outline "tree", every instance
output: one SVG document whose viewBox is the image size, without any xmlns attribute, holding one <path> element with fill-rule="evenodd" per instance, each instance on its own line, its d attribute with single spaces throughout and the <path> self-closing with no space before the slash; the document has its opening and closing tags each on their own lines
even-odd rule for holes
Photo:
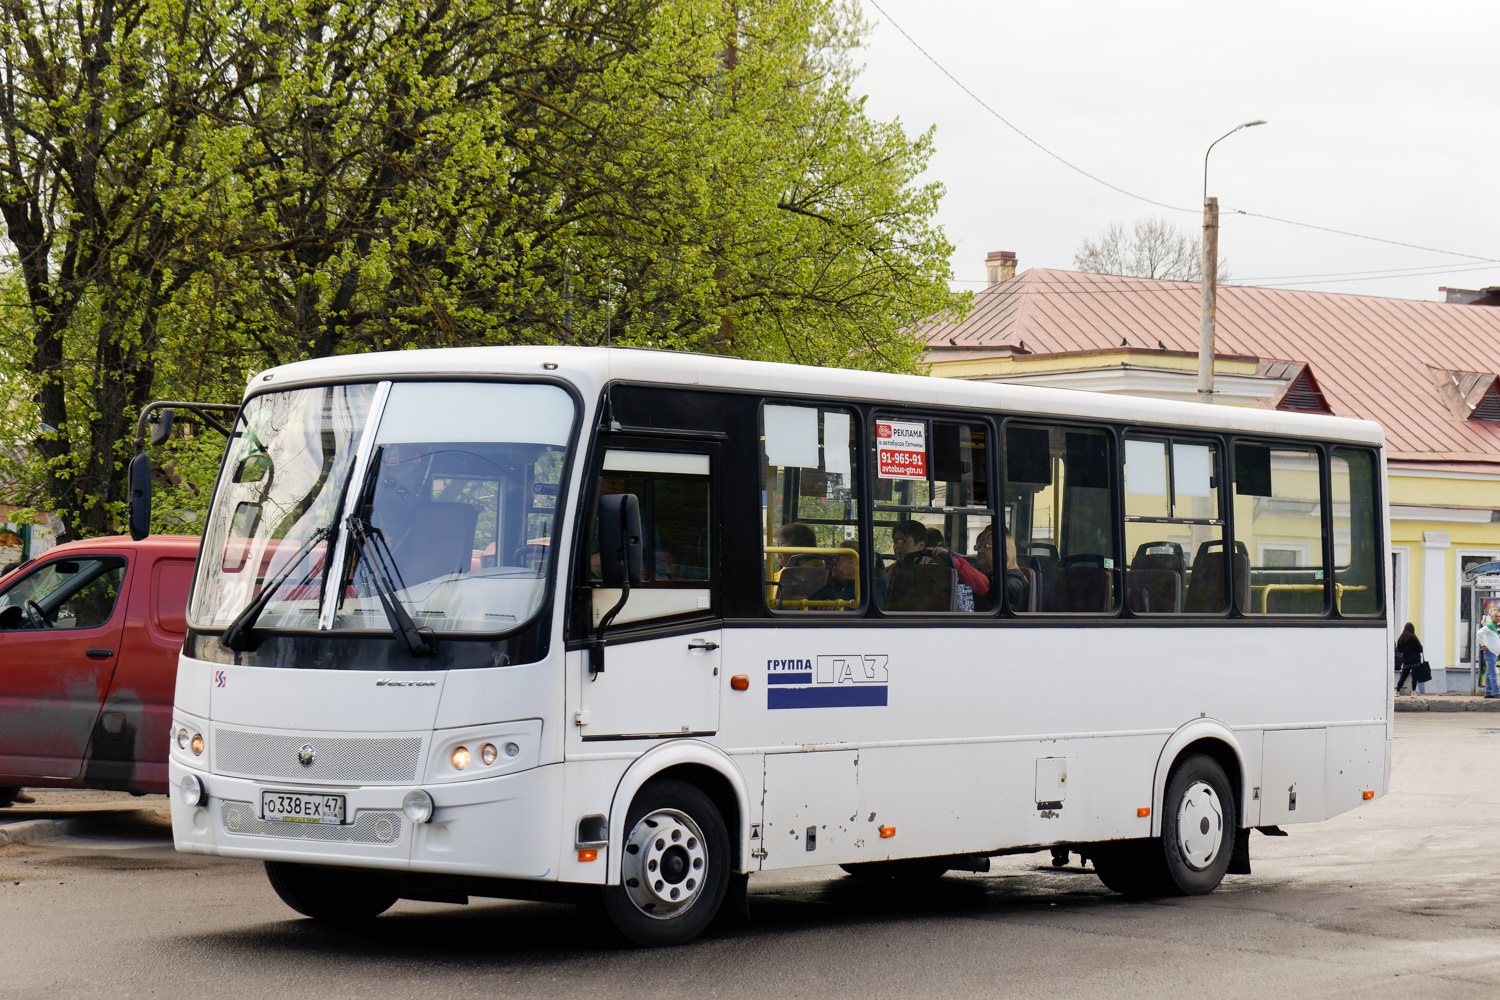
<svg viewBox="0 0 1500 1000">
<path fill-rule="evenodd" d="M 846 0 L 627 0 L 609 5 L 543 0 L 0 0 L 0 211 L 13 252 L 8 322 L 30 342 L 27 352 L 0 352 L 0 405 L 23 410 L 38 460 L 11 464 L 6 499 L 62 511 L 79 534 L 108 530 L 117 519 L 135 412 L 151 396 L 233 401 L 251 373 L 267 365 L 350 351 L 502 343 L 636 344 L 902 371 L 919 370 L 923 346 L 903 329 L 925 314 L 964 305 L 946 290 L 948 243 L 932 222 L 941 188 L 917 183 L 932 144 L 864 116 L 847 57 L 863 27 Z M 206 495 L 211 437 L 182 441 L 183 504 Z"/>
<path fill-rule="evenodd" d="M 1128 234 L 1120 223 L 1114 223 L 1096 240 L 1085 238 L 1074 255 L 1074 264 L 1079 269 L 1087 272 L 1180 281 L 1200 281 L 1202 275 L 1201 242 L 1196 232 L 1180 229 L 1163 217 L 1151 216 L 1135 219 Z M 1230 274 L 1225 261 L 1221 260 L 1218 267 L 1218 281 L 1228 281 Z"/>
</svg>

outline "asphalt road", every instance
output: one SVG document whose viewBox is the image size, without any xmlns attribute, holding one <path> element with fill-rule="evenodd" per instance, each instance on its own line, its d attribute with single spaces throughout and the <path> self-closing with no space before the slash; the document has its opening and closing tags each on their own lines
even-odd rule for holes
<svg viewBox="0 0 1500 1000">
<path fill-rule="evenodd" d="M 25 811 L 41 813 L 61 807 L 98 819 L 93 834 L 0 849 L 0 997 L 381 997 L 388 996 L 813 998 L 818 997 L 1226 997 L 1495 998 L 1500 988 L 1500 730 L 1487 714 L 1399 714 L 1392 793 L 1367 807 L 1281 838 L 1252 837 L 1253 876 L 1233 876 L 1212 896 L 1138 904 L 1113 895 L 1087 869 L 1052 870 L 1046 854 L 1000 860 L 989 875 L 950 876 L 914 895 L 892 895 L 823 867 L 798 875 L 751 878 L 752 926 L 715 931 L 688 947 L 644 952 L 603 941 L 568 906 L 482 901 L 465 906 L 403 902 L 361 933 L 327 928 L 296 916 L 277 900 L 256 863 L 176 855 L 170 848 L 164 801 L 89 793 L 52 793 Z"/>
</svg>

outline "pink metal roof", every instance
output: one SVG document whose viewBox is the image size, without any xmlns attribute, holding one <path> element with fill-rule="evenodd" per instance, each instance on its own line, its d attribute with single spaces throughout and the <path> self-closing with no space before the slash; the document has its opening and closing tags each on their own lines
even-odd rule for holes
<svg viewBox="0 0 1500 1000">
<path fill-rule="evenodd" d="M 1217 298 L 1216 355 L 1306 362 L 1334 414 L 1375 420 L 1385 428 L 1390 461 L 1460 463 L 1500 472 L 1500 422 L 1467 418 L 1440 385 L 1450 371 L 1464 387 L 1469 373 L 1500 373 L 1500 308 L 1308 291 L 1220 285 Z M 1049 355 L 1130 347 L 1197 354 L 1201 290 L 1199 284 L 1033 268 L 977 293 L 971 315 L 962 323 L 937 320 L 920 328 L 934 360 L 1020 351 Z"/>
</svg>

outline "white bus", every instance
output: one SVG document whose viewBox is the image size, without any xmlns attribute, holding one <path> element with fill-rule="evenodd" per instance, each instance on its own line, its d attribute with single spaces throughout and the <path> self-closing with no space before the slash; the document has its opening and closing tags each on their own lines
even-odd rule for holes
<svg viewBox="0 0 1500 1000">
<path fill-rule="evenodd" d="M 174 839 L 180 851 L 264 860 L 273 887 L 294 910 L 319 919 L 371 918 L 402 898 L 463 902 L 469 897 L 592 899 L 636 943 L 670 944 L 694 938 L 721 909 L 741 910 L 750 873 L 835 863 L 855 877 L 916 879 L 987 869 L 992 856 L 1039 851 L 1088 859 L 1108 887 L 1133 896 L 1211 892 L 1226 873 L 1249 873 L 1249 832 L 1324 819 L 1384 794 L 1389 771 L 1392 707 L 1382 432 L 1372 422 L 638 350 L 516 347 L 360 355 L 289 364 L 254 376 L 238 416 L 206 523 L 177 679 L 170 767 Z"/>
</svg>

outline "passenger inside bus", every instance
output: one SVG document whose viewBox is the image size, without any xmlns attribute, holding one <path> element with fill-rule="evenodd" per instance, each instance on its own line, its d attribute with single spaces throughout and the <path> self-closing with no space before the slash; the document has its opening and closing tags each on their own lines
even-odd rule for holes
<svg viewBox="0 0 1500 1000">
<path fill-rule="evenodd" d="M 973 605 L 971 590 L 967 609 L 961 607 L 958 572 L 953 559 L 945 549 L 930 549 L 927 545 L 927 528 L 917 520 L 903 519 L 892 526 L 892 547 L 897 560 L 886 572 L 886 609 L 896 611 L 932 611 L 971 610 Z"/>
</svg>

